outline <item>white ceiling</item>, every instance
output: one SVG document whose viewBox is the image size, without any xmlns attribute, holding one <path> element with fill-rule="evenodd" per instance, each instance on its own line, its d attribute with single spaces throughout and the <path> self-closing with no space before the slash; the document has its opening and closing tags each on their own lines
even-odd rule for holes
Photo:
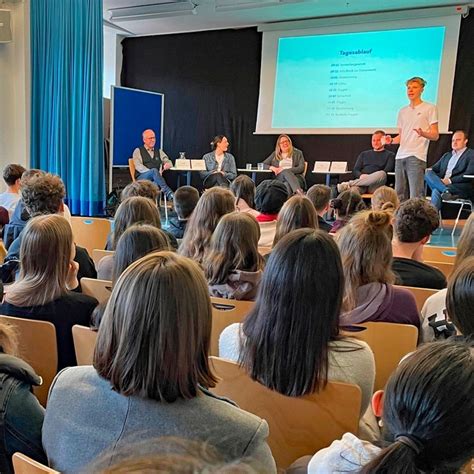
<svg viewBox="0 0 474 474">
<path fill-rule="evenodd" d="M 256 25 L 266 23 L 299 19 L 346 15 L 362 13 L 411 9 L 438 6 L 454 6 L 467 3 L 466 1 L 452 0 L 291 0 L 295 3 L 267 6 L 263 5 L 266 0 L 260 0 L 261 6 L 224 12 L 215 12 L 216 0 L 191 0 L 196 6 L 196 15 L 177 16 L 155 19 L 144 19 L 115 22 L 114 24 L 126 30 L 135 35 L 154 35 L 229 28 L 236 28 Z M 103 0 L 104 12 L 104 19 L 110 21 L 110 9 L 169 2 L 172 0 Z M 237 5 L 251 0 L 226 0 L 227 4 L 233 2 Z M 258 4 L 259 0 L 253 0 L 252 4 Z"/>
</svg>

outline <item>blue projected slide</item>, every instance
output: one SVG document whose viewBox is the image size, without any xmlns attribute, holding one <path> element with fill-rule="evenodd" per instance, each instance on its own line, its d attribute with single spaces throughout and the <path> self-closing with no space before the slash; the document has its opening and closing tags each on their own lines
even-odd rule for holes
<svg viewBox="0 0 474 474">
<path fill-rule="evenodd" d="M 272 124 L 272 128 L 385 128 L 396 127 L 397 112 L 403 104 L 409 104 L 406 95 L 405 82 L 409 77 L 422 76 L 427 82 L 423 96 L 424 101 L 436 103 L 437 99 L 445 32 L 445 26 L 351 33 L 280 38 L 278 45 Z"/>
</svg>

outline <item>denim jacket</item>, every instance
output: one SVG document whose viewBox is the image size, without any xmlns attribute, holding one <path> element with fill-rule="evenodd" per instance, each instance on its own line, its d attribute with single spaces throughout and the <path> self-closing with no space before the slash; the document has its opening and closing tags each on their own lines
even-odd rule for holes
<svg viewBox="0 0 474 474">
<path fill-rule="evenodd" d="M 11 459 L 14 452 L 20 452 L 46 465 L 47 460 L 42 447 L 41 434 L 44 415 L 44 410 L 32 392 L 32 386 L 42 384 L 41 379 L 27 363 L 20 359 L 0 352 L 0 473 L 13 474 Z"/>
<path fill-rule="evenodd" d="M 234 180 L 236 178 L 237 174 L 235 159 L 233 155 L 229 153 L 225 152 L 224 157 L 222 164 L 221 170 L 226 178 L 230 181 Z M 205 161 L 207 171 L 202 171 L 200 174 L 203 181 L 207 179 L 218 166 L 214 150 L 213 152 L 208 153 L 203 156 L 203 160 Z"/>
</svg>

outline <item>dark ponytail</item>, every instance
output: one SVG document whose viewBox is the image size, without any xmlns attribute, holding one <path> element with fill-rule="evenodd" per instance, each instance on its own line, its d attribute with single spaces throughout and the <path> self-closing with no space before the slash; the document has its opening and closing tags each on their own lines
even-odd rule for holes
<svg viewBox="0 0 474 474">
<path fill-rule="evenodd" d="M 470 340 L 448 340 L 424 345 L 402 362 L 387 383 L 384 397 L 383 414 L 384 429 L 383 436 L 387 447 L 359 472 L 366 474 L 399 473 L 407 474 L 432 473 L 457 473 L 474 455 L 474 342 Z"/>
</svg>

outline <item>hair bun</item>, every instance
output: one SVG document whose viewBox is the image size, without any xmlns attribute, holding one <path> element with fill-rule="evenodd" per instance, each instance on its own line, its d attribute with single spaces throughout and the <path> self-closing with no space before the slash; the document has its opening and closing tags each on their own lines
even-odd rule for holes
<svg viewBox="0 0 474 474">
<path fill-rule="evenodd" d="M 366 216 L 365 221 L 367 225 L 373 229 L 384 229 L 388 227 L 391 223 L 391 216 L 387 212 L 379 211 L 369 211 Z"/>
</svg>

